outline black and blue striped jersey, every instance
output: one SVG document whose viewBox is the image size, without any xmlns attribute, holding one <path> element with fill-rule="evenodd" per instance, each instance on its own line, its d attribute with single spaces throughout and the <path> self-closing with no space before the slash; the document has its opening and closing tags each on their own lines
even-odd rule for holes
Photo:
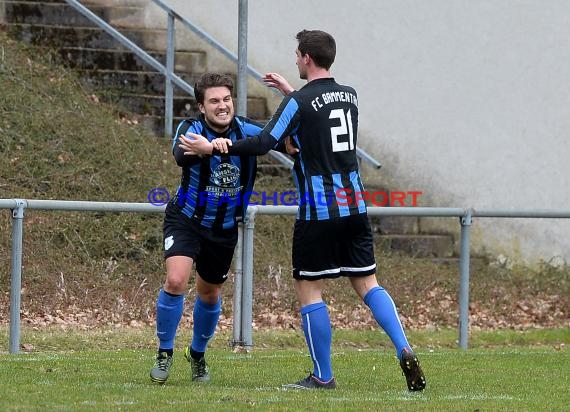
<svg viewBox="0 0 570 412">
<path fill-rule="evenodd" d="M 366 213 L 366 204 L 359 194 L 364 192 L 358 168 L 356 152 L 358 121 L 358 101 L 356 91 L 351 87 L 338 84 L 333 78 L 320 78 L 311 81 L 299 90 L 294 91 L 284 98 L 277 110 L 258 138 L 245 140 L 230 147 L 230 154 L 264 154 L 279 141 L 291 135 L 299 149 L 293 169 L 293 176 L 297 191 L 299 207 L 298 220 L 324 220 L 333 218 Z"/>
<path fill-rule="evenodd" d="M 191 132 L 202 135 L 210 141 L 219 137 L 224 137 L 236 142 L 249 136 L 257 136 L 262 129 L 262 125 L 240 116 L 235 116 L 226 132 L 220 134 L 208 127 L 202 114 L 198 119 L 184 120 L 178 126 L 173 138 L 173 153 L 178 165 L 182 167 L 182 177 L 176 196 L 170 201 L 181 207 L 181 212 L 190 218 L 198 221 L 203 226 L 215 229 L 229 229 L 235 226 L 237 219 L 244 217 L 254 183 L 257 165 L 255 156 L 225 155 L 216 155 L 203 157 L 195 156 L 185 156 L 178 146 L 178 136 Z"/>
</svg>

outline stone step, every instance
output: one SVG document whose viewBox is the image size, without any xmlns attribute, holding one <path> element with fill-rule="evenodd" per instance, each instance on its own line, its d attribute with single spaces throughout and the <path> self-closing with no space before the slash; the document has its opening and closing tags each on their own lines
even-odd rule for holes
<svg viewBox="0 0 570 412">
<path fill-rule="evenodd" d="M 120 43 L 102 29 L 94 27 L 70 27 L 34 24 L 24 24 L 8 22 L 3 25 L 10 36 L 18 40 L 54 49 L 58 49 L 64 47 L 78 47 L 94 49 L 125 49 Z M 120 30 L 121 34 L 145 50 L 166 50 L 167 42 L 167 37 L 166 30 L 160 29 L 128 28 L 123 30 Z"/>
<path fill-rule="evenodd" d="M 76 69 L 83 83 L 87 85 L 91 89 L 103 88 L 113 90 L 119 89 L 124 92 L 133 93 L 140 93 L 159 94 L 164 95 L 165 89 L 165 77 L 161 74 L 157 72 L 109 70 L 92 70 Z M 202 73 L 182 73 L 178 72 L 177 75 L 191 85 L 194 85 Z M 177 89 L 175 85 L 175 94 Z"/>
<path fill-rule="evenodd" d="M 124 110 L 126 111 L 125 116 L 134 119 L 139 123 L 152 130 L 155 135 L 159 136 L 163 136 L 165 128 L 165 117 L 161 115 L 149 115 L 134 113 L 132 111 L 129 107 Z M 175 129 L 179 122 L 185 119 L 190 118 L 195 118 L 200 114 L 196 111 L 191 109 L 187 112 L 189 116 L 173 116 L 173 129 Z M 272 163 L 267 165 L 268 169 L 274 169 L 273 165 L 274 166 L 281 166 L 276 163 Z M 275 174 L 273 170 L 271 174 Z"/>
<path fill-rule="evenodd" d="M 459 273 L 460 256 L 454 256 L 452 257 L 419 257 L 415 258 L 416 261 L 437 264 L 443 266 L 453 266 L 457 268 Z M 486 257 L 470 254 L 470 266 L 476 266 L 481 267 L 485 266 L 489 264 L 488 260 Z M 459 282 L 459 275 L 458 280 Z"/>
<path fill-rule="evenodd" d="M 68 62 L 69 66 L 76 69 L 97 70 L 112 70 L 126 72 L 141 72 L 154 70 L 146 62 L 135 54 L 127 50 L 107 49 L 97 49 L 81 47 L 61 47 L 58 51 L 63 59 Z M 207 71 L 207 54 L 203 51 L 179 50 L 174 53 L 174 72 L 201 74 Z M 166 53 L 162 51 L 145 50 L 148 54 L 162 64 L 166 66 Z"/>
<path fill-rule="evenodd" d="M 416 216 L 371 216 L 370 219 L 371 225 L 373 232 L 381 234 L 392 234 L 396 233 L 405 234 L 418 234 L 420 229 L 420 218 Z M 368 204 L 368 206 L 375 206 L 371 204 Z"/>
<path fill-rule="evenodd" d="M 81 0 L 82 4 L 90 8 L 93 6 L 112 7 L 116 7 L 119 2 L 121 6 L 125 6 L 138 7 L 144 8 L 152 0 Z M 50 2 L 65 2 L 65 0 L 50 0 Z M 31 0 L 34 1 L 44 1 L 42 0 Z"/>
<path fill-rule="evenodd" d="M 386 253 L 404 253 L 419 258 L 424 257 L 438 259 L 446 259 L 450 258 L 456 254 L 454 235 L 447 232 L 439 233 L 430 232 L 428 235 L 422 228 L 422 223 L 428 218 L 416 216 L 370 216 L 370 222 L 378 248 Z M 388 200 L 396 193 L 385 187 L 371 185 L 366 187 L 367 192 L 371 193 L 378 192 L 383 192 Z M 412 206 L 412 200 L 410 194 L 403 200 L 406 206 Z M 368 206 L 379 206 L 367 201 Z M 396 198 L 400 198 L 401 190 Z M 377 200 L 383 197 L 377 196 Z M 399 203 L 394 206 L 401 206 Z"/>
<path fill-rule="evenodd" d="M 96 24 L 78 12 L 71 6 L 64 2 L 14 1 L 4 1 L 4 15 L 6 20 L 13 23 L 67 26 L 98 27 Z M 144 11 L 143 7 L 132 5 L 115 5 L 111 8 L 96 4 L 88 4 L 90 11 L 114 27 L 118 28 L 130 26 L 130 17 Z"/>
<path fill-rule="evenodd" d="M 130 93 L 120 90 L 107 90 L 101 97 L 104 101 L 116 103 L 126 108 L 130 108 L 133 112 L 143 115 L 150 115 L 160 117 L 164 115 L 165 107 L 164 95 L 140 94 Z M 197 104 L 194 98 L 190 96 L 178 95 L 173 96 L 173 110 L 174 116 L 184 118 L 198 115 Z M 247 116 L 253 120 L 261 121 L 267 119 L 267 111 L 265 99 L 256 97 L 248 97 Z M 236 112 L 238 109 L 236 101 L 234 101 Z"/>
<path fill-rule="evenodd" d="M 283 164 L 278 161 L 270 155 L 268 154 L 262 156 L 258 156 L 258 163 L 257 167 L 260 172 L 264 175 L 275 176 L 282 176 L 290 174 L 290 170 L 289 166 Z"/>
<path fill-rule="evenodd" d="M 452 257 L 455 252 L 453 235 L 439 234 L 374 234 L 375 246 L 384 253 L 391 253 L 396 251 L 403 252 L 413 257 L 432 257 L 437 258 Z"/>
</svg>

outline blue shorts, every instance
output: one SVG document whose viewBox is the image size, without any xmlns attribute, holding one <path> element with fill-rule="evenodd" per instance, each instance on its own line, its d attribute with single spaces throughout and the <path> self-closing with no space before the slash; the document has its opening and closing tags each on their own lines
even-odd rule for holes
<svg viewBox="0 0 570 412">
<path fill-rule="evenodd" d="M 367 213 L 318 221 L 314 220 L 297 220 L 294 229 L 292 258 L 293 268 L 293 278 L 300 280 L 314 280 L 326 278 L 369 276 L 376 273 L 376 266 L 374 254 L 373 237 L 368 217 Z"/>
</svg>

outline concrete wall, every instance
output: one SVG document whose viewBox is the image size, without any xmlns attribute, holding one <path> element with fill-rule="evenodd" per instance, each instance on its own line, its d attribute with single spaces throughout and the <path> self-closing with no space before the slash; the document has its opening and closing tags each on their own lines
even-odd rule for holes
<svg viewBox="0 0 570 412">
<path fill-rule="evenodd" d="M 287 76 L 295 86 L 301 87 L 295 64 L 295 34 L 302 29 L 322 29 L 336 36 L 338 50 L 333 72 L 338 81 L 354 86 L 359 93 L 360 109 L 359 145 L 380 159 L 384 166 L 380 172 L 365 171 L 367 182 L 380 181 L 396 190 L 423 190 L 422 205 L 486 208 L 529 208 L 570 209 L 570 2 L 563 0 L 414 0 L 362 0 L 354 2 L 331 0 L 248 1 L 249 42 L 248 47 L 249 63 L 260 72 L 277 71 Z M 475 247 L 529 261 L 559 257 L 570 260 L 570 220 L 488 220 L 478 219 L 475 223 Z M 238 0 L 165 0 L 178 12 L 202 27 L 237 54 Z M 149 8 L 150 21 L 158 22 L 155 12 Z M 445 222 L 456 229 L 457 221 Z"/>
</svg>

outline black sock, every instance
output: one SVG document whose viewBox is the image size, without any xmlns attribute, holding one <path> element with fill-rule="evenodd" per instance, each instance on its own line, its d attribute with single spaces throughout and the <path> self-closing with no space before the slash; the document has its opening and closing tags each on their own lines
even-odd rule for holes
<svg viewBox="0 0 570 412">
<path fill-rule="evenodd" d="M 165 352 L 166 352 L 168 356 L 173 356 L 173 349 L 163 349 L 159 348 L 158 350 L 158 354 Z"/>
<path fill-rule="evenodd" d="M 190 348 L 190 353 L 191 357 L 195 360 L 199 360 L 203 358 L 205 353 L 206 352 L 198 352 Z"/>
</svg>

